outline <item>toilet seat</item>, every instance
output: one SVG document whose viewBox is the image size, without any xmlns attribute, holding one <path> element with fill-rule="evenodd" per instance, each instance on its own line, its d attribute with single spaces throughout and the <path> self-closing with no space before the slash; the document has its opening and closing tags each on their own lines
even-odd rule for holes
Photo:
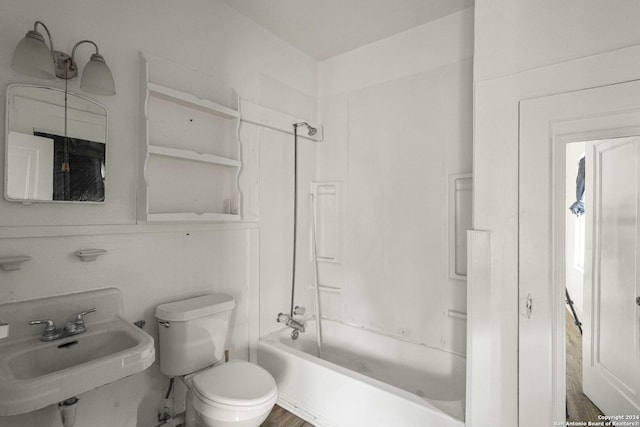
<svg viewBox="0 0 640 427">
<path fill-rule="evenodd" d="M 272 376 L 263 367 L 243 361 L 231 361 L 224 364 L 204 370 L 193 377 L 193 392 L 199 400 L 214 407 L 224 405 L 236 407 L 249 407 L 260 406 L 266 403 L 272 404 L 277 397 L 277 386 Z"/>
</svg>

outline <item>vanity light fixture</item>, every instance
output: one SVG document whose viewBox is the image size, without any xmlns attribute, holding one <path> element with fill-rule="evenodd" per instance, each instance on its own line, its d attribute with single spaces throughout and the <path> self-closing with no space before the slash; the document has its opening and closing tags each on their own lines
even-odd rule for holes
<svg viewBox="0 0 640 427">
<path fill-rule="evenodd" d="M 44 23 L 40 21 L 35 21 L 33 30 L 29 30 L 21 41 L 17 45 L 13 55 L 12 66 L 18 72 L 35 77 L 45 79 L 53 79 L 57 77 L 63 79 L 70 79 L 78 75 L 78 68 L 74 58 L 77 47 L 82 44 L 87 43 L 92 44 L 95 48 L 95 52 L 91 56 L 82 73 L 80 88 L 84 91 L 98 95 L 116 95 L 115 86 L 112 74 L 99 50 L 97 44 L 90 40 L 81 40 L 74 45 L 71 55 L 58 51 L 54 49 L 50 32 Z M 43 27 L 49 39 L 49 47 L 46 46 L 44 36 L 36 30 L 39 24 Z"/>
</svg>

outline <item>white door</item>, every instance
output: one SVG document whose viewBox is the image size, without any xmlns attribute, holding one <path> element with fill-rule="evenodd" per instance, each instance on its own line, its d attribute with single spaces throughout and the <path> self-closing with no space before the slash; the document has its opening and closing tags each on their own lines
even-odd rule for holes
<svg viewBox="0 0 640 427">
<path fill-rule="evenodd" d="M 637 136 L 595 142 L 587 154 L 587 164 L 586 211 L 591 213 L 587 218 L 587 272 L 584 291 L 586 309 L 584 315 L 583 358 L 583 391 L 606 415 L 623 415 L 640 414 L 640 350 L 638 306 L 635 299 L 640 294 L 638 286 L 638 209 L 639 195 L 638 191 L 640 140 Z"/>
<path fill-rule="evenodd" d="M 8 199 L 25 200 L 53 200 L 53 161 L 54 143 L 53 139 L 11 131 L 7 135 L 7 158 L 6 187 L 5 194 Z"/>
<path fill-rule="evenodd" d="M 564 269 L 565 262 L 564 221 L 567 208 L 565 198 L 566 144 L 579 141 L 593 141 L 640 135 L 640 81 L 630 82 L 528 100 L 520 102 L 519 217 L 519 393 L 519 427 L 535 427 L 565 421 L 565 401 L 566 391 Z M 607 320 L 598 326 L 604 329 L 605 323 L 628 322 L 607 336 L 607 341 L 617 334 L 616 343 L 605 341 L 614 350 L 624 340 L 627 349 L 625 369 L 640 369 L 638 355 L 639 340 L 637 326 L 640 321 L 639 312 L 635 307 L 632 319 L 628 313 L 619 318 L 617 314 L 607 313 Z M 599 302 L 610 309 L 610 300 L 624 297 L 606 293 Z M 612 254 L 607 258 L 621 260 L 626 265 L 629 256 L 635 257 L 635 249 L 632 254 Z M 614 202 L 620 201 L 621 196 L 612 194 L 607 196 Z M 632 395 L 637 389 L 637 382 L 627 392 Z M 628 246 L 626 239 L 621 239 L 619 243 Z M 608 228 L 614 234 L 621 229 Z M 626 270 L 612 274 L 630 274 Z M 589 303 L 585 302 L 585 311 L 589 310 Z M 608 221 L 613 217 L 608 212 Z M 607 271 L 616 271 L 609 266 Z"/>
</svg>

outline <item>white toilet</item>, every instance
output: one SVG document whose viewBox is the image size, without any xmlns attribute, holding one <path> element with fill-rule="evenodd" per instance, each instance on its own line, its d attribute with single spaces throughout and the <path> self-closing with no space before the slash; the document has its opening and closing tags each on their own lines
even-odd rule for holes
<svg viewBox="0 0 640 427">
<path fill-rule="evenodd" d="M 159 331 L 160 368 L 162 373 L 171 377 L 180 376 L 188 388 L 186 407 L 185 427 L 257 427 L 266 419 L 276 402 L 278 394 L 276 383 L 272 376 L 262 367 L 243 361 L 231 361 L 224 364 L 224 354 L 229 328 L 231 314 L 235 305 L 232 297 L 225 294 L 212 294 L 160 305 L 156 309 Z"/>
</svg>

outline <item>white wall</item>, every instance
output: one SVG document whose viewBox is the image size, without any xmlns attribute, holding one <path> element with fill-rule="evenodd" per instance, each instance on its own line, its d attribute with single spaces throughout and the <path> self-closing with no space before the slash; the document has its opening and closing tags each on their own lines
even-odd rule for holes
<svg viewBox="0 0 640 427">
<path fill-rule="evenodd" d="M 164 70 L 154 80 L 232 106 L 235 91 L 241 96 L 255 102 L 263 101 L 282 111 L 297 110 L 304 117 L 316 111 L 306 102 L 317 93 L 317 63 L 218 1 L 213 0 L 189 0 L 178 4 L 150 0 L 101 2 L 97 0 L 78 2 L 67 0 L 57 2 L 6 0 L 0 6 L 0 87 L 4 90 L 9 83 L 36 83 L 64 87 L 61 81 L 41 81 L 17 74 L 10 67 L 11 57 L 16 44 L 33 25 L 34 20 L 43 20 L 51 30 L 56 49 L 69 51 L 76 41 L 86 38 L 96 41 L 114 75 L 118 93 L 115 97 L 99 98 L 109 110 L 108 175 L 107 203 L 100 205 L 13 204 L 0 199 L 0 256 L 24 254 L 34 257 L 19 272 L 0 272 L 0 301 L 5 302 L 114 285 L 123 290 L 126 318 L 131 321 L 146 319 L 148 332 L 156 338 L 157 330 L 153 316 L 154 307 L 159 303 L 214 291 L 230 292 L 239 301 L 234 316 L 232 358 L 248 358 L 250 339 L 258 336 L 257 322 L 249 319 L 257 313 L 260 231 L 257 224 L 240 224 L 231 226 L 203 225 L 136 225 L 136 191 L 140 169 L 138 153 L 142 141 L 139 126 L 141 117 L 139 52 L 144 51 L 190 70 L 184 76 Z M 155 365 L 145 372 L 81 396 L 77 425 L 106 426 L 150 426 L 154 423 L 165 380 Z M 50 407 L 29 415 L 0 418 L 0 426 L 40 427 L 60 425 L 57 409 Z M 91 263 L 82 263 L 72 252 L 84 248 L 104 248 L 110 253 Z M 87 61 L 91 50 L 85 45 L 78 50 L 80 64 Z M 254 150 L 257 144 L 256 133 L 248 132 L 246 144 Z M 288 97 L 277 97 L 278 84 L 290 88 Z M 70 90 L 78 91 L 78 79 L 70 82 Z M 4 148 L 0 153 L 0 164 L 4 164 Z M 0 125 L 0 136 L 5 133 L 3 120 Z M 0 116 L 4 116 L 4 106 L 1 102 Z"/>
<path fill-rule="evenodd" d="M 319 93 L 323 97 L 344 93 L 359 89 L 376 85 L 382 82 L 391 81 L 423 71 L 435 69 L 471 57 L 473 53 L 473 9 L 467 9 L 362 47 L 320 62 L 319 67 L 320 78 L 319 85 Z"/>
<path fill-rule="evenodd" d="M 322 181 L 342 181 L 346 201 L 340 263 L 320 264 L 320 281 L 322 285 L 338 288 L 338 292 L 322 292 L 321 311 L 326 316 L 460 353 L 465 353 L 465 321 L 447 316 L 448 309 L 466 312 L 466 287 L 464 281 L 450 279 L 448 275 L 448 176 L 471 171 L 472 35 L 472 9 L 463 11 L 320 63 L 320 118 L 325 126 L 325 140 L 318 145 L 317 180 Z"/>
<path fill-rule="evenodd" d="M 519 72 L 635 45 L 640 43 L 640 34 L 637 30 L 637 0 L 617 0 L 613 3 L 605 0 L 585 1 L 576 0 L 560 1 L 542 1 L 476 0 L 475 27 L 474 75 L 476 80 L 484 80 L 512 74 Z"/>
<path fill-rule="evenodd" d="M 640 14 L 640 4 L 632 1 L 617 2 L 615 7 L 603 0 L 588 2 L 573 0 L 561 2 L 541 2 L 534 0 L 514 2 L 477 1 L 475 26 L 474 131 L 474 229 L 492 231 L 491 273 L 494 308 L 472 321 L 492 325 L 487 338 L 489 352 L 473 356 L 487 360 L 485 375 L 492 380 L 479 388 L 491 392 L 469 396 L 476 404 L 485 408 L 486 419 L 474 419 L 470 425 L 477 426 L 494 425 L 507 427 L 517 425 L 518 343 L 519 301 L 518 292 L 518 107 L 520 100 L 640 78 L 640 47 L 621 48 L 638 42 L 634 18 Z M 566 29 L 557 23 L 572 22 Z"/>
</svg>

